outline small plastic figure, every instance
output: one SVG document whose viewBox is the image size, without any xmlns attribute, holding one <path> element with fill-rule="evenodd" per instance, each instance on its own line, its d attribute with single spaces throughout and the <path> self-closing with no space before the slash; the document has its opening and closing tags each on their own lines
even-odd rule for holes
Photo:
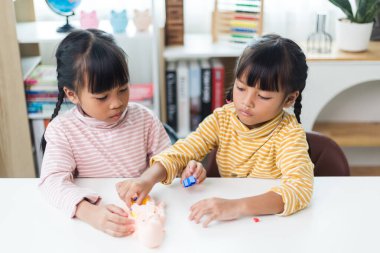
<svg viewBox="0 0 380 253">
<path fill-rule="evenodd" d="M 98 28 L 99 24 L 99 19 L 98 19 L 96 11 L 93 11 L 88 13 L 84 11 L 81 11 L 80 14 L 80 25 L 82 29 L 88 29 L 92 28 L 94 29 Z"/>
<path fill-rule="evenodd" d="M 114 33 L 124 33 L 126 32 L 126 28 L 128 23 L 128 19 L 126 10 L 122 10 L 121 12 L 117 12 L 113 10 L 112 9 L 111 14 L 110 21 L 113 28 Z"/>
<path fill-rule="evenodd" d="M 191 176 L 183 180 L 183 184 L 185 188 L 189 187 L 195 184 L 196 182 L 196 178 L 193 176 Z"/>
<path fill-rule="evenodd" d="M 142 205 L 138 205 L 137 203 L 133 203 L 131 207 L 132 210 L 131 213 L 136 222 L 136 228 L 135 233 L 142 244 L 147 247 L 151 248 L 155 248 L 160 246 L 164 238 L 165 233 L 164 226 L 165 220 L 164 209 L 164 205 L 162 202 L 156 205 L 154 200 L 148 196 L 144 200 Z"/>
</svg>

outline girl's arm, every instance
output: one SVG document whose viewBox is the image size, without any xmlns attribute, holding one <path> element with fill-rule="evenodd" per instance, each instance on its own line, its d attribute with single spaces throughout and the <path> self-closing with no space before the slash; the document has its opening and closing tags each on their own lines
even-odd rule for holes
<svg viewBox="0 0 380 253">
<path fill-rule="evenodd" d="M 284 137 L 277 150 L 276 164 L 278 168 L 280 168 L 282 173 L 280 185 L 270 190 L 282 196 L 284 204 L 284 209 L 281 215 L 290 215 L 306 207 L 310 202 L 313 191 L 314 166 L 310 159 L 308 152 L 308 144 L 306 140 L 306 134 L 301 127 L 294 127 L 289 129 L 284 133 Z"/>
<path fill-rule="evenodd" d="M 192 133 L 187 137 L 178 141 L 168 149 L 155 156 L 151 159 L 150 164 L 153 165 L 158 162 L 161 163 L 166 170 L 166 178 L 162 182 L 165 184 L 170 184 L 175 177 L 181 175 L 182 171 L 188 164 L 191 160 L 200 161 L 213 149 L 218 145 L 219 128 L 217 112 L 215 112 L 208 116 L 199 126 L 196 131 Z"/>
<path fill-rule="evenodd" d="M 76 167 L 76 163 L 69 142 L 66 137 L 64 129 L 59 124 L 59 119 L 56 119 L 49 124 L 46 130 L 45 135 L 47 142 L 42 164 L 39 186 L 43 196 L 54 206 L 63 211 L 68 217 L 74 217 L 75 215 L 78 203 L 85 199 L 93 203 L 97 202 L 99 200 L 100 196 L 89 189 L 82 188 L 74 184 L 74 177 L 73 175 Z"/>
</svg>

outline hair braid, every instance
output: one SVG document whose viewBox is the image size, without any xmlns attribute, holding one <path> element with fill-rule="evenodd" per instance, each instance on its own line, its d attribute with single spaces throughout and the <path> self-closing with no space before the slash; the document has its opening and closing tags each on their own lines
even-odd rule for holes
<svg viewBox="0 0 380 253">
<path fill-rule="evenodd" d="M 301 123 L 300 117 L 302 106 L 301 102 L 302 98 L 302 94 L 300 93 L 295 102 L 294 107 L 294 113 L 297 119 L 298 123 Z"/>
<path fill-rule="evenodd" d="M 58 99 L 56 105 L 56 106 L 49 122 L 51 122 L 58 114 L 61 108 L 61 106 L 63 102 L 65 95 L 65 93 L 62 87 L 59 87 L 58 90 Z M 44 136 L 45 133 L 44 133 L 41 139 L 41 142 L 40 147 L 43 153 L 44 153 L 46 146 L 46 140 Z"/>
</svg>

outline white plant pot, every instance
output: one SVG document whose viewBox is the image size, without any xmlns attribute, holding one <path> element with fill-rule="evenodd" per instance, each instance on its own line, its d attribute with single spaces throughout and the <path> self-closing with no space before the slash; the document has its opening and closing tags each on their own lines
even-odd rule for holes
<svg viewBox="0 0 380 253">
<path fill-rule="evenodd" d="M 358 52 L 367 50 L 373 25 L 373 22 L 369 23 L 359 24 L 361 23 L 353 23 L 346 19 L 340 19 L 337 21 L 336 32 L 336 43 L 338 48 L 345 51 Z"/>
</svg>

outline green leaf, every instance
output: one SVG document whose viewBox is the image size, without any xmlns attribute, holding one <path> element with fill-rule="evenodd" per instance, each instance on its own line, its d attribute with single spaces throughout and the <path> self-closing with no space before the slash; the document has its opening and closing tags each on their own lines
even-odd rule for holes
<svg viewBox="0 0 380 253">
<path fill-rule="evenodd" d="M 353 21 L 354 19 L 354 18 L 351 5 L 349 1 L 350 0 L 329 0 L 330 2 L 342 10 L 345 14 L 349 20 Z"/>
<path fill-rule="evenodd" d="M 373 22 L 378 9 L 379 9 L 380 4 L 379 0 L 360 0 L 358 5 L 358 9 L 356 14 L 355 17 L 354 22 L 359 23 L 368 23 Z"/>
</svg>

